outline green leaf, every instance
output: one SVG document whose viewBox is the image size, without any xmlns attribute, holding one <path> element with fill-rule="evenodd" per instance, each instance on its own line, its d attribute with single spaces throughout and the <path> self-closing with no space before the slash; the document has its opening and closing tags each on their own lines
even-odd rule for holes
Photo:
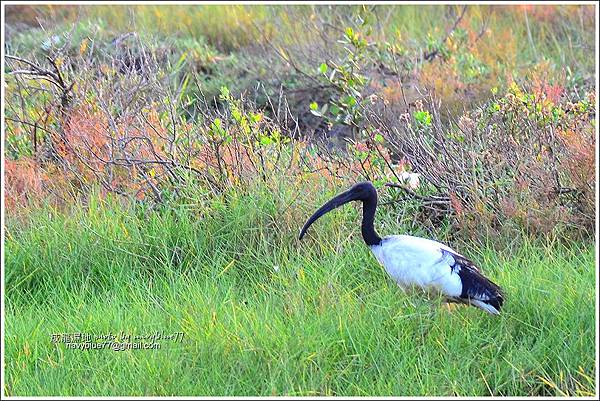
<svg viewBox="0 0 600 401">
<path fill-rule="evenodd" d="M 346 104 L 351 107 L 353 107 L 357 102 L 355 97 L 353 96 L 347 96 L 344 102 Z"/>
<path fill-rule="evenodd" d="M 413 116 L 417 122 L 425 126 L 430 126 L 431 124 L 431 116 L 429 112 L 427 111 L 418 111 L 414 112 Z"/>
<path fill-rule="evenodd" d="M 328 69 L 328 67 L 326 63 L 322 63 L 319 67 L 319 72 L 322 74 L 326 74 L 326 73 Z"/>
<path fill-rule="evenodd" d="M 378 133 L 376 134 L 375 134 L 374 138 L 375 142 L 382 143 L 384 142 L 384 139 L 382 135 Z"/>
<path fill-rule="evenodd" d="M 262 115 L 258 113 L 251 113 L 250 115 L 252 122 L 256 123 L 262 120 Z"/>
<path fill-rule="evenodd" d="M 310 102 L 310 110 L 313 111 L 317 110 L 318 108 L 318 104 L 316 102 L 312 102 L 311 104 Z"/>
<path fill-rule="evenodd" d="M 261 145 L 266 146 L 272 143 L 272 139 L 270 137 L 266 136 L 261 136 L 260 141 Z"/>
<path fill-rule="evenodd" d="M 174 70 L 178 71 L 185 61 L 188 55 L 188 52 L 186 51 L 181 55 L 179 59 L 176 63 L 174 67 Z"/>
<path fill-rule="evenodd" d="M 242 116 L 241 111 L 236 108 L 234 108 L 231 110 L 232 116 L 236 121 L 236 122 L 240 123 L 242 119 Z"/>
</svg>

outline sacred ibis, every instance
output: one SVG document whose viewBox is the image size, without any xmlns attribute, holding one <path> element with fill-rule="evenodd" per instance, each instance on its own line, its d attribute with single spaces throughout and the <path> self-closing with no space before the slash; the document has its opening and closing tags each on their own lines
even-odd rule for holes
<svg viewBox="0 0 600 401">
<path fill-rule="evenodd" d="M 392 278 L 404 289 L 418 287 L 429 293 L 434 292 L 440 293 L 450 302 L 468 304 L 479 308 L 491 314 L 499 314 L 504 298 L 501 288 L 482 275 L 473 262 L 444 244 L 428 239 L 407 235 L 393 235 L 382 238 L 374 230 L 374 220 L 377 204 L 377 191 L 371 182 L 363 182 L 355 185 L 348 190 L 338 195 L 326 203 L 309 218 L 301 230 L 299 238 L 302 239 L 310 226 L 320 217 L 330 211 L 351 201 L 362 201 L 363 209 L 361 228 L 362 237 L 378 261 Z"/>
</svg>

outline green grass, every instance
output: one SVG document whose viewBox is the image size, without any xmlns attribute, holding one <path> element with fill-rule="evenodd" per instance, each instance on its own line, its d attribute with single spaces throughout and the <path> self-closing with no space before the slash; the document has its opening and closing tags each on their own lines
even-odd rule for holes
<svg viewBox="0 0 600 401">
<path fill-rule="evenodd" d="M 301 244 L 295 238 L 304 217 L 331 194 L 324 192 L 317 199 L 259 186 L 246 194 L 232 193 L 220 198 L 196 195 L 191 202 L 150 213 L 113 202 L 92 201 L 67 214 L 45 209 L 31 212 L 28 220 L 8 219 L 6 231 L 5 394 L 14 396 L 71 395 L 477 395 L 591 395 L 595 394 L 594 244 L 571 244 L 567 247 L 547 241 L 523 239 L 514 249 L 495 250 L 487 245 L 460 248 L 482 266 L 485 273 L 505 288 L 507 300 L 501 317 L 492 317 L 474 308 L 460 307 L 451 313 L 437 303 L 406 295 L 389 279 L 361 241 L 357 226 L 358 208 L 346 207 L 320 220 Z M 116 334 L 122 332 L 135 334 L 184 332 L 182 342 L 162 340 L 158 350 L 73 350 L 51 342 L 51 333 Z M 405 229 L 393 223 L 394 214 L 383 209 L 379 213 L 381 234 L 402 233 Z"/>
</svg>

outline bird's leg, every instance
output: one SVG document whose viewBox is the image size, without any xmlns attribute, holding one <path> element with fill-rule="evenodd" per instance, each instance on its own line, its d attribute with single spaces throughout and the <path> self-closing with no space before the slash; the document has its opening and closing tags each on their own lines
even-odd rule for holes
<svg viewBox="0 0 600 401">
<path fill-rule="evenodd" d="M 458 303 L 455 299 L 449 298 L 444 298 L 443 300 L 445 308 L 447 309 L 449 313 L 451 313 L 458 308 Z"/>
<path fill-rule="evenodd" d="M 444 305 L 448 312 L 451 313 L 457 308 L 456 304 L 451 302 L 446 301 L 445 303 L 444 301 Z"/>
</svg>

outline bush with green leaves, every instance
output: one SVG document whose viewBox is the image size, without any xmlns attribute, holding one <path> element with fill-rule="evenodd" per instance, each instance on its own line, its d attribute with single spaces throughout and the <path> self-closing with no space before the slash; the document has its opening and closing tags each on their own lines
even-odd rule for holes
<svg viewBox="0 0 600 401">
<path fill-rule="evenodd" d="M 372 63 L 370 56 L 372 52 L 373 44 L 367 41 L 372 32 L 371 22 L 372 16 L 368 13 L 362 13 L 358 18 L 357 28 L 347 27 L 344 32 L 343 38 L 338 41 L 344 47 L 345 55 L 343 59 L 338 61 L 328 60 L 320 65 L 318 70 L 324 80 L 335 88 L 337 95 L 327 103 L 320 107 L 315 101 L 310 104 L 311 113 L 319 117 L 324 117 L 330 124 L 344 124 L 352 127 L 352 131 L 358 131 L 362 117 L 360 110 L 364 92 L 369 82 L 369 78 L 364 72 L 366 65 Z"/>
<path fill-rule="evenodd" d="M 503 96 L 494 95 L 490 101 L 448 125 L 442 123 L 439 110 L 434 102 L 429 102 L 411 116 L 405 115 L 399 120 L 383 120 L 375 108 L 365 114 L 368 121 L 384 134 L 385 140 L 398 158 L 404 160 L 423 176 L 430 189 L 423 204 L 433 204 L 447 216 L 453 216 L 463 228 L 474 232 L 480 227 L 496 229 L 510 229 L 511 224 L 525 227 L 533 233 L 546 233 L 553 230 L 584 235 L 593 232 L 595 183 L 593 150 L 595 146 L 594 127 L 595 115 L 591 105 L 596 97 L 590 91 L 585 98 L 575 102 L 564 99 L 550 99 L 553 90 L 525 83 L 520 85 L 513 83 Z"/>
</svg>

